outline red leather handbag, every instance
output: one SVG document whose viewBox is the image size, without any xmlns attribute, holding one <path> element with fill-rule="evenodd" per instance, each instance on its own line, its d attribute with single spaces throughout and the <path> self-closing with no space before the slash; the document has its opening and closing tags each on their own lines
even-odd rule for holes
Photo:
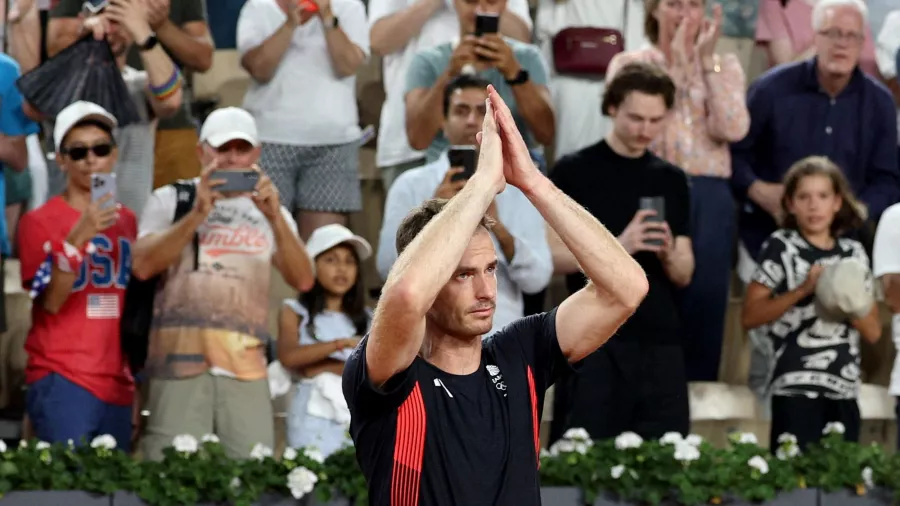
<svg viewBox="0 0 900 506">
<path fill-rule="evenodd" d="M 624 38 L 623 33 L 627 25 L 629 0 L 625 0 L 622 30 L 611 28 L 585 27 L 572 27 L 561 30 L 553 37 L 552 44 L 554 64 L 557 73 L 561 74 L 602 76 L 606 74 L 610 62 L 614 56 L 624 50 Z"/>
</svg>

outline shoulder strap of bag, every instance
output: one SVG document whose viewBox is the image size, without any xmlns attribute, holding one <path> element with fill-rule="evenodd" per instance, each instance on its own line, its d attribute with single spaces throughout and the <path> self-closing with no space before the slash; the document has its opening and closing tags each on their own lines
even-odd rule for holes
<svg viewBox="0 0 900 506">
<path fill-rule="evenodd" d="M 179 180 L 173 184 L 176 192 L 176 208 L 173 223 L 177 222 L 185 216 L 192 210 L 196 194 L 196 186 L 194 182 L 189 180 Z M 199 259 L 199 235 L 195 232 L 192 241 L 194 256 L 193 270 L 197 270 Z"/>
</svg>

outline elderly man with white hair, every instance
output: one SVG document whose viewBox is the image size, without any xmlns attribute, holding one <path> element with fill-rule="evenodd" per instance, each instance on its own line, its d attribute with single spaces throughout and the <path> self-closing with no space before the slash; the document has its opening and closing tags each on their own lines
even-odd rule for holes
<svg viewBox="0 0 900 506">
<path fill-rule="evenodd" d="M 755 257 L 763 241 L 776 227 L 783 190 L 781 179 L 793 162 L 812 155 L 827 156 L 842 168 L 854 191 L 868 207 L 870 218 L 875 222 L 887 207 L 900 199 L 900 173 L 898 169 L 897 126 L 894 103 L 890 93 L 880 82 L 860 71 L 858 64 L 867 24 L 867 8 L 863 0 L 820 0 L 813 10 L 812 21 L 815 34 L 815 57 L 775 67 L 759 78 L 748 90 L 747 100 L 752 122 L 747 137 L 732 146 L 733 170 L 732 182 L 737 194 L 745 200 L 740 217 L 740 234 L 743 245 L 751 257 Z"/>
</svg>

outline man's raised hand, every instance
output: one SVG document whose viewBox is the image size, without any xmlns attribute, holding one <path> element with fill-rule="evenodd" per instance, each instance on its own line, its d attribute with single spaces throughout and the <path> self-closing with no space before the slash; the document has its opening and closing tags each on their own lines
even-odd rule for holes
<svg viewBox="0 0 900 506">
<path fill-rule="evenodd" d="M 490 115 L 497 126 L 502 145 L 503 161 L 503 173 L 506 181 L 526 193 L 534 187 L 543 176 L 534 164 L 527 146 L 517 126 L 509 108 L 493 86 L 488 87 L 489 96 L 488 100 L 489 110 L 485 117 L 485 123 Z"/>
<path fill-rule="evenodd" d="M 498 129 L 498 125 L 495 119 L 495 110 L 489 97 L 486 101 L 486 112 L 484 118 L 482 131 L 476 134 L 476 140 L 481 146 L 476 173 L 476 176 L 483 176 L 492 184 L 496 194 L 505 190 L 506 182 L 505 178 L 503 144 Z M 494 89 L 490 85 L 489 90 Z"/>
</svg>

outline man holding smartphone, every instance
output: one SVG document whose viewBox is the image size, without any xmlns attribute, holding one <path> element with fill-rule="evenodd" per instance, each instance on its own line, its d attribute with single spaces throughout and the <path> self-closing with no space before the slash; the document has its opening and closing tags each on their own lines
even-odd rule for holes
<svg viewBox="0 0 900 506">
<path fill-rule="evenodd" d="M 150 415 L 143 440 L 144 455 L 158 460 L 177 434 L 200 436 L 217 433 L 229 457 L 245 458 L 257 442 L 274 448 L 273 418 L 267 376 L 265 347 L 267 343 L 270 277 L 273 264 L 291 287 L 304 292 L 313 286 L 311 265 L 289 211 L 280 204 L 278 190 L 257 165 L 261 144 L 253 117 L 243 109 L 231 107 L 213 111 L 201 128 L 197 153 L 204 168 L 200 177 L 190 182 L 164 186 L 153 193 L 140 220 L 139 238 L 134 247 L 135 276 L 143 280 L 161 274 L 164 282 L 155 299 L 154 318 L 145 370 L 150 381 L 147 405 Z M 191 210 L 175 221 L 177 209 L 186 205 Z"/>
<path fill-rule="evenodd" d="M 474 152 L 477 134 L 484 120 L 487 82 L 474 76 L 462 75 L 451 81 L 444 92 L 443 129 L 452 145 L 451 152 L 460 152 L 460 161 L 464 164 L 471 160 L 472 166 L 452 166 L 447 152 L 442 153 L 436 161 L 402 173 L 390 188 L 387 196 L 376 261 L 379 273 L 385 280 L 398 256 L 395 238 L 402 221 L 411 209 L 432 198 L 451 199 L 465 187 L 469 176 L 474 172 L 476 157 L 466 155 Z M 491 331 L 485 337 L 524 316 L 523 294 L 538 293 L 546 287 L 552 274 L 550 251 L 542 227 L 543 219 L 537 210 L 518 189 L 508 186 L 488 208 L 488 214 L 495 222 L 491 232 L 498 254 L 496 312 Z"/>
<path fill-rule="evenodd" d="M 560 159 L 551 176 L 557 186 L 606 225 L 626 251 L 643 267 L 650 285 L 648 294 L 632 317 L 618 331 L 616 337 L 586 359 L 583 365 L 570 381 L 557 384 L 551 440 L 558 439 L 568 428 L 582 427 L 595 439 L 612 438 L 626 431 L 633 431 L 647 439 L 657 439 L 670 430 L 686 434 L 690 425 L 687 383 L 682 346 L 682 329 L 676 305 L 676 290 L 690 282 L 694 266 L 689 227 L 689 196 L 687 179 L 683 171 L 648 152 L 648 145 L 658 134 L 674 101 L 675 86 L 665 71 L 651 64 L 637 63 L 624 66 L 606 88 L 602 103 L 603 113 L 612 118 L 612 129 L 604 140 Z M 547 230 L 556 272 L 567 276 L 566 281 L 570 294 L 580 290 L 586 281 L 575 258 L 552 230 Z"/>
<path fill-rule="evenodd" d="M 55 119 L 56 160 L 68 179 L 63 193 L 23 216 L 18 234 L 23 285 L 33 298 L 32 325 L 26 343 L 28 358 L 26 377 L 28 388 L 26 403 L 27 414 L 39 439 L 52 443 L 73 441 L 77 444 L 102 434 L 113 435 L 119 448 L 128 451 L 131 444 L 134 385 L 120 346 L 120 317 L 131 268 L 143 268 L 138 262 L 132 262 L 131 245 L 138 233 L 134 212 L 115 202 L 115 192 L 96 193 L 91 190 L 95 182 L 115 183 L 111 176 L 118 154 L 113 132 L 117 123 L 112 115 L 96 104 L 80 101 L 63 109 Z"/>
<path fill-rule="evenodd" d="M 498 35 L 499 13 L 505 12 L 507 0 L 453 0 L 461 30 L 458 41 L 438 45 L 418 52 L 410 64 L 406 79 L 406 131 L 411 148 L 426 150 L 426 162 L 435 161 L 449 144 L 445 132 L 441 131 L 442 96 L 449 82 L 461 74 L 476 74 L 494 86 L 509 106 L 529 148 L 533 150 L 540 145 L 550 145 L 554 140 L 555 125 L 549 90 L 547 86 L 547 70 L 538 47 Z"/>
</svg>

